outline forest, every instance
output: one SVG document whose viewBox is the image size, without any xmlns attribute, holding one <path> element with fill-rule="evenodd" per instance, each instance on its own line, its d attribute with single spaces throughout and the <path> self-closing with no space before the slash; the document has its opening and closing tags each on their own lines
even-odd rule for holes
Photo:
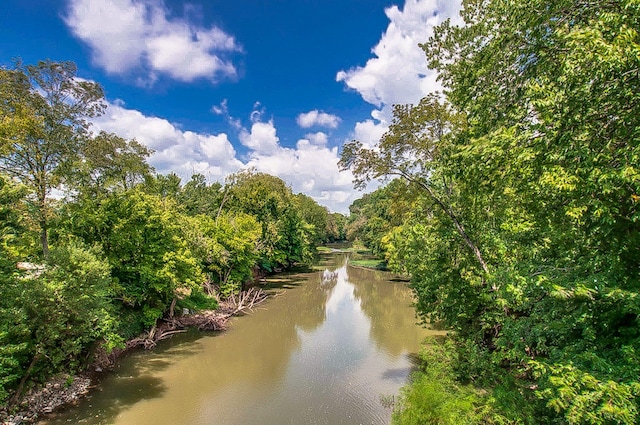
<svg viewBox="0 0 640 425">
<path fill-rule="evenodd" d="M 425 322 L 438 323 L 452 331 L 449 341 L 425 345 L 423 371 L 405 391 L 393 417 L 398 424 L 490 423 L 640 424 L 640 35 L 640 2 L 631 0 L 583 2 L 569 1 L 467 1 L 463 2 L 464 27 L 446 22 L 435 29 L 433 37 L 422 45 L 430 68 L 437 70 L 445 92 L 426 97 L 417 105 L 396 105 L 390 130 L 373 146 L 354 140 L 343 148 L 341 166 L 354 172 L 359 188 L 376 179 L 386 179 L 389 184 L 353 203 L 348 230 L 385 259 L 392 270 L 410 276 L 418 313 Z"/>
<path fill-rule="evenodd" d="M 102 113 L 106 105 L 101 85 L 76 78 L 76 66 L 69 62 L 43 61 L 34 65 L 17 64 L 11 69 L 0 69 L 0 404 L 14 406 L 27 389 L 61 372 L 72 373 L 82 371 L 95 360 L 96 353 L 108 353 L 144 332 L 153 332 L 159 322 L 178 311 L 216 310 L 219 302 L 238 293 L 263 275 L 308 262 L 314 256 L 316 245 L 343 238 L 344 216 L 332 213 L 304 194 L 294 194 L 282 179 L 252 170 L 241 171 L 228 177 L 224 184 L 209 181 L 198 173 L 185 183 L 176 174 L 158 175 L 147 161 L 152 152 L 135 140 L 126 140 L 114 134 L 91 132 L 90 119 Z"/>
</svg>

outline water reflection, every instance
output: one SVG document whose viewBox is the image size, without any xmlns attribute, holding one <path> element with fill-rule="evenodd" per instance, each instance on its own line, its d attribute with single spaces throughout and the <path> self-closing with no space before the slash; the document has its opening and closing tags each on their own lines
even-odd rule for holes
<svg viewBox="0 0 640 425">
<path fill-rule="evenodd" d="M 280 294 L 249 316 L 235 319 L 228 332 L 216 335 L 186 336 L 170 341 L 159 350 L 131 355 L 123 361 L 117 371 L 105 379 L 100 390 L 79 406 L 46 423 L 127 424 L 317 424 L 383 424 L 389 421 L 389 413 L 379 402 L 380 395 L 395 394 L 406 379 L 411 367 L 410 355 L 427 332 L 415 325 L 410 292 L 403 284 L 390 282 L 389 274 L 348 267 L 346 254 L 325 254 L 317 271 L 284 274 L 268 281 L 268 288 Z"/>
</svg>

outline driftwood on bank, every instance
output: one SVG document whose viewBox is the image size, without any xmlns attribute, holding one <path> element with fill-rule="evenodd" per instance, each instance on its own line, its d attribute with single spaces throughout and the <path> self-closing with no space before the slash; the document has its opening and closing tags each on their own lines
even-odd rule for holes
<svg viewBox="0 0 640 425">
<path fill-rule="evenodd" d="M 148 332 L 134 339 L 127 342 L 126 347 L 128 349 L 141 346 L 147 349 L 155 347 L 158 342 L 171 337 L 176 334 L 185 332 L 190 328 L 195 328 L 205 331 L 221 331 L 226 329 L 228 321 L 232 317 L 249 313 L 268 298 L 268 294 L 259 288 L 253 287 L 245 291 L 231 296 L 224 300 L 219 302 L 219 308 L 216 310 L 205 311 L 198 313 L 179 316 L 170 315 L 170 317 L 161 321 Z"/>
</svg>

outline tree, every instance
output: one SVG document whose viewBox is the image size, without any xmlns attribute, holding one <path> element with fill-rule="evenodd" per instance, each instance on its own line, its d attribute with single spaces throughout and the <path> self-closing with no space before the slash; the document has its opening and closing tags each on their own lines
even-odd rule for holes
<svg viewBox="0 0 640 425">
<path fill-rule="evenodd" d="M 346 229 L 349 240 L 358 240 L 371 250 L 374 255 L 380 256 L 384 255 L 382 244 L 383 237 L 392 229 L 402 224 L 411 205 L 410 189 L 407 182 L 400 179 L 394 179 L 386 185 L 369 194 L 365 194 L 362 198 L 356 200 L 349 206 L 350 214 Z"/>
<path fill-rule="evenodd" d="M 153 169 L 147 162 L 148 157 L 154 152 L 135 140 L 127 140 L 114 134 L 102 131 L 98 134 L 87 138 L 83 144 L 81 154 L 77 164 L 72 183 L 81 192 L 88 192 L 93 195 L 112 190 L 127 190 L 143 182 L 150 177 Z"/>
<path fill-rule="evenodd" d="M 347 239 L 346 232 L 346 227 L 347 217 L 340 213 L 329 213 L 327 223 L 327 231 L 328 242 L 343 241 Z"/>
<path fill-rule="evenodd" d="M 140 325 L 153 326 L 169 307 L 178 290 L 196 288 L 203 282 L 201 270 L 183 235 L 183 220 L 173 199 L 146 194 L 139 187 L 125 191 L 115 192 L 97 200 L 83 199 L 81 203 L 70 207 L 66 215 L 67 232 L 80 237 L 88 244 L 100 244 L 110 266 L 114 286 L 113 293 L 121 302 L 123 308 L 142 313 Z"/>
<path fill-rule="evenodd" d="M 302 219 L 308 224 L 313 227 L 312 232 L 312 243 L 316 246 L 328 241 L 327 229 L 328 225 L 329 213 L 327 208 L 320 205 L 312 198 L 304 194 L 295 194 L 294 199 L 295 205 L 300 214 Z"/>
<path fill-rule="evenodd" d="M 50 218 L 49 197 L 51 190 L 63 183 L 70 173 L 69 166 L 76 161 L 86 138 L 89 125 L 87 119 L 101 114 L 105 107 L 103 89 L 96 83 L 77 79 L 75 63 L 42 61 L 35 65 L 22 66 L 19 62 L 14 70 L 1 70 L 0 92 L 4 97 L 1 102 L 7 117 L 3 117 L 3 125 L 1 131 L 8 152 L 0 157 L 0 170 L 19 179 L 33 193 L 30 202 L 36 212 L 43 255 L 47 257 L 49 252 L 48 231 Z"/>
<path fill-rule="evenodd" d="M 105 343 L 108 348 L 121 344 L 122 340 L 115 334 L 117 321 L 113 315 L 110 293 L 112 287 L 108 264 L 99 258 L 99 252 L 75 241 L 66 245 L 53 248 L 47 264 L 38 270 L 3 282 L 2 290 L 4 296 L 0 298 L 0 339 L 3 343 L 0 352 L 0 400 L 11 390 L 15 393 L 11 402 L 18 401 L 25 384 L 31 380 L 42 381 L 59 371 L 75 372 L 87 363 L 91 349 L 97 344 Z"/>
<path fill-rule="evenodd" d="M 224 195 L 221 183 L 215 182 L 209 185 L 207 184 L 205 176 L 201 174 L 195 174 L 191 176 L 191 180 L 185 184 L 177 195 L 177 199 L 189 215 L 204 214 L 215 218 L 218 214 L 224 198 Z"/>
<path fill-rule="evenodd" d="M 202 268 L 209 278 L 209 282 L 215 286 L 219 295 L 227 297 L 236 293 L 243 289 L 244 284 L 250 281 L 253 276 L 253 270 L 259 258 L 258 244 L 261 233 L 261 227 L 253 216 L 243 213 L 225 213 L 215 218 L 205 215 L 185 218 L 186 227 L 185 236 L 195 257 L 201 260 Z"/>
<path fill-rule="evenodd" d="M 242 212 L 254 216 L 260 224 L 262 229 L 260 240 L 260 267 L 270 272 L 276 269 L 289 266 L 298 262 L 307 262 L 313 257 L 312 244 L 312 227 L 303 220 L 295 204 L 291 190 L 280 178 L 262 173 L 256 173 L 250 170 L 237 173 L 230 177 L 228 183 L 228 200 L 225 208 L 234 213 Z"/>
<path fill-rule="evenodd" d="M 147 193 L 159 196 L 163 199 L 171 199 L 176 200 L 181 190 L 181 180 L 179 176 L 173 172 L 166 175 L 158 174 L 148 176 L 145 180 L 144 189 Z"/>
<path fill-rule="evenodd" d="M 19 282 L 17 278 L 19 274 L 16 264 L 21 255 L 20 235 L 24 230 L 22 215 L 18 208 L 25 194 L 24 187 L 17 186 L 0 174 L 0 404 L 5 401 L 16 384 L 22 377 L 24 361 L 28 356 L 27 343 L 29 333 L 28 322 L 25 312 L 18 303 L 20 298 Z"/>
<path fill-rule="evenodd" d="M 418 105 L 394 105 L 394 120 L 375 148 L 366 148 L 361 142 L 354 140 L 344 146 L 339 165 L 344 169 L 351 169 L 355 176 L 354 185 L 363 188 L 369 180 L 393 176 L 400 176 L 425 191 L 441 211 L 447 215 L 464 242 L 473 253 L 484 273 L 488 272 L 487 264 L 478 245 L 470 235 L 456 210 L 451 198 L 454 189 L 444 173 L 436 173 L 439 164 L 438 158 L 447 148 L 447 138 L 453 130 L 458 130 L 465 125 L 464 119 L 461 115 L 454 113 L 448 105 L 440 101 L 435 94 L 422 99 Z"/>
</svg>

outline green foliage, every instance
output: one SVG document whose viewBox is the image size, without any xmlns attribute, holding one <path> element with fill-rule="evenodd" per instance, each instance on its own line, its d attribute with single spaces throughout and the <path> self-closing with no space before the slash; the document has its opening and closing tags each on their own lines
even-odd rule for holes
<svg viewBox="0 0 640 425">
<path fill-rule="evenodd" d="M 394 227 L 399 225 L 406 209 L 410 207 L 410 196 L 409 189 L 404 181 L 400 179 L 395 179 L 385 186 L 354 201 L 350 207 L 350 214 L 345 227 L 347 239 L 353 241 L 358 240 L 371 250 L 375 256 L 383 255 L 382 237 Z"/>
<path fill-rule="evenodd" d="M 227 297 L 240 291 L 245 283 L 251 279 L 253 270 L 259 257 L 258 244 L 260 236 L 260 225 L 253 216 L 241 213 L 233 215 L 224 213 L 215 220 L 207 216 L 201 215 L 186 220 L 187 227 L 186 237 L 195 256 L 200 259 L 203 270 L 208 274 L 210 282 L 214 284 L 222 297 Z"/>
<path fill-rule="evenodd" d="M 218 308 L 218 303 L 214 297 L 209 296 L 205 294 L 201 287 L 191 289 L 190 295 L 179 300 L 176 305 L 179 308 L 185 308 L 194 311 L 210 310 L 214 310 Z"/>
<path fill-rule="evenodd" d="M 410 274 L 421 317 L 441 322 L 456 333 L 456 371 L 460 377 L 488 387 L 499 410 L 506 413 L 508 406 L 529 405 L 530 410 L 516 410 L 511 420 L 527 423 L 637 423 L 640 417 L 638 392 L 640 328 L 638 303 L 640 255 L 639 194 L 640 55 L 640 9 L 636 1 L 557 2 L 475 1 L 463 1 L 464 27 L 455 27 L 447 22 L 435 29 L 434 37 L 423 45 L 431 66 L 440 72 L 450 106 L 428 97 L 417 106 L 396 107 L 394 123 L 375 149 L 366 149 L 356 141 L 346 146 L 341 164 L 354 170 L 360 184 L 377 177 L 400 175 L 420 191 L 395 227 L 389 219 L 371 223 L 386 234 L 377 237 L 391 267 Z"/>
<path fill-rule="evenodd" d="M 309 229 L 311 233 L 311 243 L 317 245 L 328 242 L 329 237 L 327 233 L 329 222 L 329 214 L 328 209 L 317 204 L 313 198 L 303 194 L 292 195 L 294 204 L 299 213 L 301 219 L 309 225 Z"/>
<path fill-rule="evenodd" d="M 28 199 L 36 215 L 36 220 L 40 233 L 40 242 L 44 256 L 48 256 L 48 230 L 52 212 L 49 197 L 51 190 L 60 186 L 71 174 L 86 137 L 89 124 L 86 119 L 100 115 L 105 107 L 102 88 L 96 83 L 76 79 L 76 66 L 71 62 L 40 61 L 37 65 L 24 66 L 18 63 L 14 70 L 3 70 L 0 74 L 0 93 L 3 97 L 3 114 L 0 132 L 5 148 L 0 149 L 0 171 L 20 180 L 34 196 Z"/>
<path fill-rule="evenodd" d="M 82 354 L 86 354 L 88 349 L 92 343 L 104 339 L 111 348 L 121 343 L 121 339 L 115 334 L 117 323 L 111 312 L 111 279 L 109 265 L 100 258 L 101 252 L 94 249 L 89 249 L 77 242 L 72 242 L 66 246 L 52 249 L 50 260 L 42 274 L 32 279 L 26 278 L 26 284 L 35 286 L 36 296 L 31 295 L 28 310 L 35 337 L 34 346 L 36 355 L 40 354 L 47 359 L 47 365 L 41 367 L 45 374 L 52 370 L 77 370 L 83 360 Z"/>
<path fill-rule="evenodd" d="M 16 262 L 20 255 L 21 248 L 19 243 L 20 235 L 23 229 L 20 213 L 17 207 L 25 193 L 24 188 L 14 185 L 0 174 L 0 403 L 4 402 L 9 395 L 11 389 L 21 378 L 23 371 L 23 362 L 28 354 L 27 350 L 29 334 L 28 321 L 24 309 L 14 303 L 20 295 L 20 291 L 18 278 L 19 272 L 16 268 Z"/>
<path fill-rule="evenodd" d="M 343 241 L 347 240 L 347 233 L 346 229 L 347 221 L 347 217 L 340 213 L 329 213 L 327 223 L 327 238 L 326 242 L 332 242 Z"/>
<path fill-rule="evenodd" d="M 269 272 L 290 266 L 295 263 L 307 263 L 313 258 L 313 241 L 315 230 L 312 224 L 307 223 L 304 219 L 293 194 L 283 181 L 277 177 L 250 171 L 240 172 L 230 177 L 228 184 L 229 198 L 227 205 L 228 210 L 233 213 L 245 213 L 253 216 L 261 225 L 261 234 L 259 244 L 260 259 L 259 266 Z"/>
<path fill-rule="evenodd" d="M 224 199 L 224 195 L 221 184 L 217 182 L 209 185 L 206 182 L 205 176 L 201 174 L 194 174 L 189 182 L 184 185 L 176 196 L 179 204 L 184 208 L 186 213 L 190 215 L 195 215 L 200 214 L 207 215 L 211 217 L 216 217 L 220 210 L 220 207 Z"/>
<path fill-rule="evenodd" d="M 116 135 L 102 131 L 97 135 L 86 139 L 82 147 L 81 158 L 78 162 L 73 176 L 72 185 L 82 194 L 88 196 L 95 196 L 112 190 L 127 190 L 149 179 L 152 169 L 146 161 L 152 151 L 135 140 L 126 140 Z"/>
<path fill-rule="evenodd" d="M 182 236 L 181 216 L 177 213 L 175 205 L 171 199 L 162 199 L 156 196 L 146 194 L 139 190 L 135 189 L 122 192 L 114 193 L 100 199 L 95 203 L 90 200 L 84 200 L 78 204 L 70 206 L 67 220 L 69 231 L 83 238 L 87 243 L 98 244 L 102 247 L 112 271 L 114 295 L 126 305 L 142 311 L 145 325 L 151 326 L 167 309 L 179 288 L 196 288 L 202 281 L 200 268 Z"/>
<path fill-rule="evenodd" d="M 65 246 L 52 248 L 49 262 L 21 276 L 16 269 L 12 276 L 2 275 L 2 296 L 0 300 L 0 339 L 2 343 L 0 350 L 0 398 L 4 401 L 9 393 L 19 388 L 18 382 L 29 379 L 42 380 L 62 370 L 72 372 L 84 366 L 94 344 L 104 344 L 109 348 L 122 344 L 122 340 L 116 333 L 117 323 L 111 304 L 111 278 L 108 264 L 100 259 L 100 252 L 86 247 L 78 242 L 72 242 Z"/>
<path fill-rule="evenodd" d="M 411 385 L 402 389 L 401 395 L 393 411 L 392 424 L 397 425 L 444 425 L 496 423 L 489 418 L 489 409 L 480 407 L 487 404 L 487 397 L 470 385 L 460 385 L 454 380 L 455 372 L 453 367 L 455 358 L 455 346 L 449 341 L 441 342 L 434 340 L 425 342 L 420 352 L 421 370 L 413 375 Z"/>
</svg>

